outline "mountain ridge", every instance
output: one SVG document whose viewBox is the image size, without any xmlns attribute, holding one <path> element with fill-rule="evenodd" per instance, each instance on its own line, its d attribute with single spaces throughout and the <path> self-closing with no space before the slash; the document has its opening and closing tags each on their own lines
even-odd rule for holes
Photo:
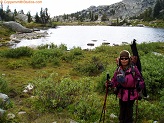
<svg viewBox="0 0 164 123">
<path fill-rule="evenodd" d="M 94 15 L 96 14 L 100 16 L 104 14 L 106 14 L 106 16 L 110 19 L 122 18 L 123 19 L 135 16 L 137 16 L 143 13 L 146 9 L 151 8 L 153 8 L 155 6 L 156 2 L 156 0 L 121 0 L 123 1 L 119 2 L 109 5 L 102 5 L 95 7 L 97 6 L 91 6 L 88 8 L 78 12 L 79 14 L 80 12 L 80 15 L 90 12 L 94 13 Z"/>
</svg>

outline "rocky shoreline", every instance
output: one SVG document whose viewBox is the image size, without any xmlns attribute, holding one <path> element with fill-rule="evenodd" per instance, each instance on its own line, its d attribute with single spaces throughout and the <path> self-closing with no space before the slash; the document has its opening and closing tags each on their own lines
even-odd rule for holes
<svg viewBox="0 0 164 123">
<path fill-rule="evenodd" d="M 4 43 L 0 43 L 0 47 L 3 46 L 11 47 L 12 46 L 20 42 L 21 42 L 22 39 L 32 40 L 33 39 L 38 39 L 42 37 L 46 37 L 50 34 L 47 33 L 47 31 L 41 32 L 43 31 L 33 31 L 35 32 L 27 33 L 16 33 L 11 35 L 10 37 L 10 41 Z"/>
<path fill-rule="evenodd" d="M 11 35 L 10 37 L 10 41 L 9 41 L 5 43 L 1 43 L 0 46 L 12 46 L 20 42 L 21 42 L 22 39 L 32 40 L 33 39 L 38 39 L 42 37 L 47 37 L 48 35 L 47 31 L 46 30 L 42 31 L 39 29 L 29 29 L 25 27 L 24 27 L 20 24 L 16 22 L 10 21 L 11 22 L 6 22 L 2 23 L 7 27 L 10 28 L 15 31 L 16 31 L 16 33 Z"/>
<path fill-rule="evenodd" d="M 8 46 L 11 46 L 17 43 L 21 42 L 22 39 L 32 40 L 33 39 L 37 39 L 43 37 L 47 37 L 48 35 L 47 31 L 41 32 L 43 31 L 33 31 L 35 32 L 27 33 L 20 33 L 12 34 L 10 37 L 10 41 L 8 42 Z"/>
</svg>

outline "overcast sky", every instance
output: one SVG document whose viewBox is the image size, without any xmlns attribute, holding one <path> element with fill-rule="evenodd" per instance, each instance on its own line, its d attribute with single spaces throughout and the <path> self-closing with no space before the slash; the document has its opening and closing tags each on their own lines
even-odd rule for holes
<svg viewBox="0 0 164 123">
<path fill-rule="evenodd" d="M 31 15 L 35 15 L 37 11 L 39 13 L 42 7 L 43 9 L 48 8 L 48 13 L 52 16 L 50 17 L 58 15 L 68 14 L 83 10 L 84 9 L 86 9 L 93 5 L 95 6 L 104 5 L 110 5 L 114 3 L 116 3 L 121 1 L 123 0 L 1 0 L 3 3 L 3 8 L 5 11 L 8 5 L 9 5 L 9 9 L 10 7 L 11 11 L 14 11 L 14 9 L 18 10 L 16 11 L 23 10 L 25 14 L 29 11 L 30 11 Z M 35 2 L 39 1 L 42 3 L 18 3 L 19 2 L 20 1 L 35 1 Z M 14 2 L 16 1 L 17 3 L 12 3 L 9 4 L 9 2 Z"/>
</svg>

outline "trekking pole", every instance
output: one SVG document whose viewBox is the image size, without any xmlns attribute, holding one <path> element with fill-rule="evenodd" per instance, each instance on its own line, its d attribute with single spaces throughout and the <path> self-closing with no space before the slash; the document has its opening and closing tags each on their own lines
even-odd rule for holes
<svg viewBox="0 0 164 123">
<path fill-rule="evenodd" d="M 102 114 L 103 116 L 103 123 L 104 123 L 105 119 L 105 115 L 106 107 L 106 101 L 108 93 L 108 83 L 106 86 L 106 92 L 105 96 L 104 103 L 101 114 L 100 118 L 99 123 L 101 122 Z M 109 82 L 109 78 L 110 78 L 109 74 L 107 74 L 107 82 Z"/>
<path fill-rule="evenodd" d="M 136 114 L 135 123 L 137 123 L 138 115 L 138 103 L 139 93 L 137 93 L 136 108 Z M 139 85 L 140 79 L 138 77 L 137 81 L 137 85 L 135 86 L 139 87 Z"/>
<path fill-rule="evenodd" d="M 135 123 L 137 123 L 137 118 L 138 118 L 138 97 L 137 97 L 137 100 L 136 100 L 136 118 L 135 118 Z M 138 96 L 138 95 L 137 95 Z"/>
</svg>

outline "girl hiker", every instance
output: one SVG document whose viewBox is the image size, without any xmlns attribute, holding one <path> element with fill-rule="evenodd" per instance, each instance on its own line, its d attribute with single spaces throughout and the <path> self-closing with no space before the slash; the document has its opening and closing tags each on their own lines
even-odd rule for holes
<svg viewBox="0 0 164 123">
<path fill-rule="evenodd" d="M 115 70 L 114 75 L 110 82 L 108 81 L 106 84 L 106 86 L 110 87 L 115 88 L 115 92 L 119 99 L 119 105 L 120 109 L 119 116 L 119 123 L 133 123 L 133 105 L 135 100 L 138 100 L 139 96 L 139 91 L 144 88 L 144 81 L 137 67 L 133 64 L 132 63 L 132 58 L 127 50 L 124 50 L 120 52 L 120 55 L 118 59 L 118 67 L 116 71 Z"/>
</svg>

